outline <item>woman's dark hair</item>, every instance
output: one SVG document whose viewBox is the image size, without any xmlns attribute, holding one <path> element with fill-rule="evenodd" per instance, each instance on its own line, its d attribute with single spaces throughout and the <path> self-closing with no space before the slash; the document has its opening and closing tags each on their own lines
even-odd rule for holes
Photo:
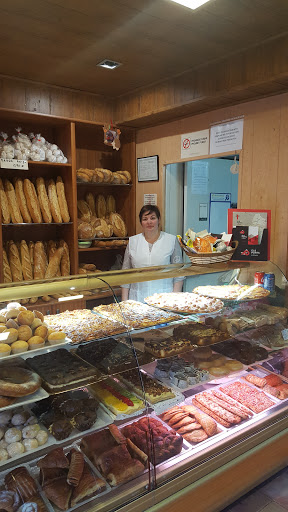
<svg viewBox="0 0 288 512">
<path fill-rule="evenodd" d="M 144 214 L 148 214 L 155 213 L 155 214 L 159 220 L 160 218 L 160 211 L 157 205 L 144 205 L 141 209 L 139 213 L 139 217 L 140 223 L 142 222 L 142 218 Z"/>
</svg>

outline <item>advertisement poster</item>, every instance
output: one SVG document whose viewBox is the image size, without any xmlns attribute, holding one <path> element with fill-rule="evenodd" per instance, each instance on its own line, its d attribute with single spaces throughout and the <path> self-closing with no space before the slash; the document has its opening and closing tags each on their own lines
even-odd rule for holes
<svg viewBox="0 0 288 512">
<path fill-rule="evenodd" d="M 233 256 L 232 260 L 253 261 L 269 261 L 270 257 L 270 245 L 271 223 L 271 210 L 254 210 L 228 209 L 228 233 L 232 233 L 232 240 L 237 240 L 239 244 Z"/>
</svg>

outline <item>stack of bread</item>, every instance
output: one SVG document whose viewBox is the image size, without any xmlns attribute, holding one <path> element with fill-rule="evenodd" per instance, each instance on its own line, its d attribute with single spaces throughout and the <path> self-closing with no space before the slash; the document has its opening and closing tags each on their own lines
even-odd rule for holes
<svg viewBox="0 0 288 512">
<path fill-rule="evenodd" d="M 116 213 L 116 204 L 114 196 L 110 195 L 105 198 L 102 194 L 95 196 L 90 192 L 85 195 L 85 200 L 81 199 L 77 200 L 78 216 L 78 239 L 109 238 L 113 236 L 120 237 L 125 237 L 127 234 L 127 229 L 124 221 L 120 214 Z"/>
<path fill-rule="evenodd" d="M 66 199 L 64 184 L 61 176 L 57 176 L 56 183 L 53 179 L 45 180 L 41 177 L 36 178 L 35 183 L 28 179 L 15 178 L 14 183 L 5 178 L 3 182 L 0 178 L 0 199 L 2 218 L 2 224 L 17 223 L 54 223 L 70 222 L 70 217 Z"/>
<path fill-rule="evenodd" d="M 64 332 L 57 332 L 52 329 L 48 329 L 47 325 L 44 321 L 44 317 L 42 313 L 38 311 L 31 311 L 22 306 L 18 303 L 9 303 L 5 309 L 0 311 L 0 358 L 15 354 L 21 353 L 30 350 L 42 348 L 45 344 L 52 345 L 64 342 L 66 335 Z"/>
<path fill-rule="evenodd" d="M 14 282 L 35 280 L 70 275 L 70 264 L 69 249 L 67 244 L 64 240 L 56 241 L 50 240 L 46 243 L 41 241 L 34 242 L 30 241 L 28 243 L 23 239 L 19 244 L 11 240 L 3 246 L 3 266 L 4 282 Z"/>
<path fill-rule="evenodd" d="M 131 181 L 131 174 L 127 171 L 121 171 L 113 172 L 107 169 L 97 168 L 93 169 L 81 168 L 76 171 L 77 181 L 87 183 L 98 183 L 121 184 L 129 184 Z"/>
</svg>

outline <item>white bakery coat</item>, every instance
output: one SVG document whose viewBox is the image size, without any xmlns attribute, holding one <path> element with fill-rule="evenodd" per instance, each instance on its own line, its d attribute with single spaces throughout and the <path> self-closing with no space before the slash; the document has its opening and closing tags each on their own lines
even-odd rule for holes
<svg viewBox="0 0 288 512">
<path fill-rule="evenodd" d="M 161 231 L 158 239 L 152 245 L 147 242 L 143 233 L 130 237 L 125 253 L 122 269 L 135 268 L 140 268 L 152 266 L 168 265 L 171 263 L 182 263 L 182 252 L 176 236 Z M 162 279 L 158 280 L 136 283 L 129 285 L 123 285 L 123 287 L 129 288 L 129 299 L 144 302 L 144 298 L 156 293 L 173 292 L 173 279 Z M 174 280 L 183 280 L 183 278 L 177 278 Z"/>
</svg>

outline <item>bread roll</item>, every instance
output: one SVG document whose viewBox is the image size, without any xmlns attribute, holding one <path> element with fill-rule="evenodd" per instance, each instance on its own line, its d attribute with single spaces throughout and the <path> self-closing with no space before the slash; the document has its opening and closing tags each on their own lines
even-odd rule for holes
<svg viewBox="0 0 288 512">
<path fill-rule="evenodd" d="M 92 178 L 92 182 L 94 182 L 99 183 L 104 181 L 104 175 L 101 169 L 97 169 L 97 167 L 94 171 L 93 177 Z"/>
<path fill-rule="evenodd" d="M 106 201 L 103 195 L 102 194 L 98 194 L 96 198 L 96 213 L 98 218 L 105 218 L 106 214 Z"/>
<path fill-rule="evenodd" d="M 55 277 L 60 267 L 60 262 L 64 251 L 64 247 L 59 247 L 55 252 L 50 260 L 47 268 L 45 274 L 45 278 L 51 278 Z"/>
<path fill-rule="evenodd" d="M 87 183 L 91 182 L 92 178 L 92 176 L 90 176 L 86 173 L 81 170 L 79 170 L 76 172 L 77 180 L 79 181 Z"/>
<path fill-rule="evenodd" d="M 129 183 L 131 182 L 131 176 L 130 172 L 126 171 L 120 171 L 120 174 L 124 174 L 127 178 L 128 181 L 126 182 Z"/>
<path fill-rule="evenodd" d="M 2 218 L 2 223 L 5 224 L 9 224 L 11 220 L 11 218 L 8 200 L 4 188 L 3 183 L 1 177 L 0 179 L 0 199 Z"/>
<path fill-rule="evenodd" d="M 36 180 L 36 188 L 37 190 L 39 203 L 41 210 L 44 222 L 47 223 L 51 223 L 52 221 L 52 216 L 50 208 L 49 201 L 45 185 L 45 181 L 42 177 L 38 177 Z"/>
<path fill-rule="evenodd" d="M 55 183 L 53 179 L 50 179 L 46 184 L 47 186 L 48 194 L 53 221 L 56 223 L 62 223 L 62 218 L 59 205 Z"/>
<path fill-rule="evenodd" d="M 112 225 L 108 225 L 106 221 L 104 219 L 100 219 L 101 223 L 99 227 L 103 232 L 104 238 L 108 238 L 112 235 L 110 227 L 113 229 Z"/>
<path fill-rule="evenodd" d="M 47 267 L 47 256 L 44 249 L 44 245 L 43 242 L 39 241 L 35 243 L 34 250 L 34 279 L 44 279 Z"/>
<path fill-rule="evenodd" d="M 65 190 L 64 184 L 62 179 L 59 175 L 56 180 L 56 188 L 58 201 L 63 222 L 68 222 L 70 221 L 70 217 L 67 203 L 66 199 Z"/>
<path fill-rule="evenodd" d="M 29 212 L 31 216 L 34 223 L 40 223 L 42 222 L 42 218 L 41 211 L 40 207 L 35 188 L 32 182 L 28 179 L 24 179 L 24 192 Z"/>
<path fill-rule="evenodd" d="M 121 183 L 126 184 L 128 183 L 128 179 L 126 175 L 120 171 L 118 173 L 121 177 Z"/>
<path fill-rule="evenodd" d="M 67 243 L 63 240 L 61 240 L 60 243 L 60 247 L 64 247 L 62 248 L 64 249 L 60 264 L 61 275 L 64 276 L 70 275 L 70 263 L 69 248 Z"/>
<path fill-rule="evenodd" d="M 6 194 L 7 199 L 8 201 L 9 209 L 11 217 L 13 223 L 23 223 L 23 218 L 20 211 L 17 201 L 16 194 L 14 188 L 12 184 L 9 180 L 5 179 L 4 182 L 4 187 Z"/>
<path fill-rule="evenodd" d="M 85 197 L 86 201 L 90 208 L 92 216 L 96 217 L 95 200 L 94 195 L 90 192 L 88 193 L 87 193 Z"/>
<path fill-rule="evenodd" d="M 25 223 L 32 223 L 32 219 L 29 212 L 28 207 L 26 200 L 26 198 L 24 192 L 24 184 L 22 179 L 18 178 L 16 178 L 14 182 L 15 191 L 18 205 L 19 205 L 20 211 L 22 215 L 23 219 Z"/>
<path fill-rule="evenodd" d="M 12 275 L 8 260 L 7 254 L 5 249 L 3 249 L 3 271 L 4 283 L 12 282 Z"/>
<path fill-rule="evenodd" d="M 25 240 L 22 240 L 20 244 L 20 252 L 22 268 L 23 277 L 25 281 L 32 280 L 33 280 L 33 274 L 28 245 Z"/>
<path fill-rule="evenodd" d="M 111 213 L 116 212 L 116 201 L 114 196 L 112 195 L 108 195 L 106 199 L 106 214 L 109 215 Z"/>
<path fill-rule="evenodd" d="M 18 282 L 23 280 L 22 269 L 22 267 L 19 253 L 18 249 L 16 245 L 12 240 L 8 244 L 8 258 L 11 271 L 12 277 L 13 282 Z"/>
<path fill-rule="evenodd" d="M 87 202 L 83 200 L 78 200 L 77 203 L 78 217 L 84 222 L 90 222 L 92 214 L 91 210 Z"/>
<path fill-rule="evenodd" d="M 124 221 L 121 216 L 117 213 L 111 213 L 110 216 L 110 221 L 113 226 L 113 230 L 114 234 L 118 237 L 125 237 L 127 234 L 127 229 Z"/>
</svg>

